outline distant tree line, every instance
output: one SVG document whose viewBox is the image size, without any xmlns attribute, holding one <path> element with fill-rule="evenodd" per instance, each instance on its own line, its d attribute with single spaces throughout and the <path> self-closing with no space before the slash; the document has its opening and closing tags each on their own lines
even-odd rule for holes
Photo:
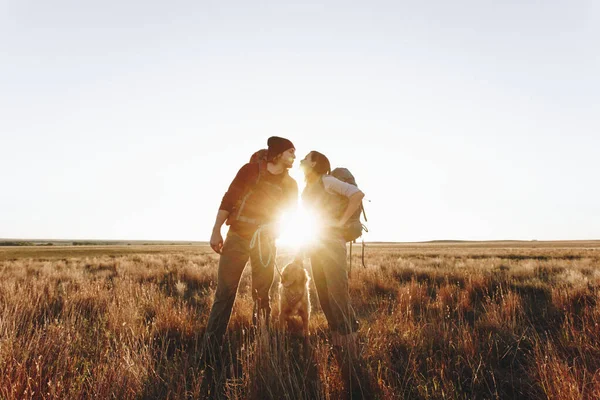
<svg viewBox="0 0 600 400">
<path fill-rule="evenodd" d="M 0 241 L 0 246 L 32 246 L 36 245 L 32 242 L 22 241 L 2 241 L 1 243 Z"/>
</svg>

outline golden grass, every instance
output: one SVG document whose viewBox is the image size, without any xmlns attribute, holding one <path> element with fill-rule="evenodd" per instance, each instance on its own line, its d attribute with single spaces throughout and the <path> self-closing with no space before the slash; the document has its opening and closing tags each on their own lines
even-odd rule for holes
<svg viewBox="0 0 600 400">
<path fill-rule="evenodd" d="M 453 399 L 489 398 L 600 399 L 600 247 L 598 242 L 499 243 L 443 243 L 372 246 L 367 252 L 367 269 L 363 269 L 355 255 L 350 286 L 352 301 L 361 321 L 360 336 L 362 347 L 359 372 L 349 388 L 347 366 L 335 360 L 328 338 L 326 322 L 318 306 L 313 285 L 311 292 L 315 309 L 310 321 L 312 352 L 305 355 L 296 337 L 253 330 L 251 322 L 252 305 L 249 268 L 244 273 L 228 331 L 229 361 L 222 372 L 228 397 L 238 399 L 338 399 L 350 393 L 368 398 Z M 200 365 L 200 345 L 215 289 L 217 257 L 202 246 L 122 246 L 125 248 L 12 248 L 0 250 L 0 399 L 140 398 L 200 398 L 203 375 Z M 276 289 L 273 285 L 273 307 L 277 314 Z"/>
</svg>

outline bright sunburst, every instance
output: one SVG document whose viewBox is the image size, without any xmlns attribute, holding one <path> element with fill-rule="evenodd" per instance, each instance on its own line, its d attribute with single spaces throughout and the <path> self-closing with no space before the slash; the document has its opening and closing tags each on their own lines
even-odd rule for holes
<svg viewBox="0 0 600 400">
<path fill-rule="evenodd" d="M 315 237 L 317 230 L 317 220 L 313 215 L 300 205 L 296 211 L 292 213 L 284 213 L 281 219 L 281 234 L 277 241 L 278 244 L 295 248 L 300 248 L 310 243 Z"/>
</svg>

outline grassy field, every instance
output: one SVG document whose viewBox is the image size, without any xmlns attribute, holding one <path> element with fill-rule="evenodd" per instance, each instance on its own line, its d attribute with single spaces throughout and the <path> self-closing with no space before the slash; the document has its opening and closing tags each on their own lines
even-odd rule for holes
<svg viewBox="0 0 600 400">
<path fill-rule="evenodd" d="M 252 329 L 249 267 L 244 273 L 228 331 L 229 364 L 222 371 L 229 399 L 338 399 L 350 394 L 367 398 L 444 399 L 600 399 L 600 242 L 443 242 L 412 244 L 372 244 L 367 250 L 366 268 L 362 268 L 356 252 L 350 281 L 352 302 L 360 318 L 361 359 L 356 363 L 360 380 L 348 384 L 346 366 L 338 364 L 332 352 L 325 321 L 312 290 L 313 312 L 310 325 L 312 351 L 305 355 L 294 338 L 275 330 L 270 334 Z M 201 397 L 203 374 L 199 357 L 201 340 L 214 293 L 218 258 L 206 245 L 132 245 L 116 246 L 40 246 L 0 247 L 0 399 L 58 398 L 181 399 Z M 276 284 L 273 288 L 274 315 L 278 314 Z M 284 253 L 279 258 L 280 266 L 289 259 Z"/>
</svg>

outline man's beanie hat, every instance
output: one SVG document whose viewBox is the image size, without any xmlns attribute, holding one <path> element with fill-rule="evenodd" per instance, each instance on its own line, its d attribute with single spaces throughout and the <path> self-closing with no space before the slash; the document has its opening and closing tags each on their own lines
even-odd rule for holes
<svg viewBox="0 0 600 400">
<path fill-rule="evenodd" d="M 290 149 L 295 147 L 291 141 L 281 137 L 273 136 L 268 139 L 267 143 L 268 147 L 268 151 L 267 158 L 272 159 L 278 155 Z"/>
</svg>

